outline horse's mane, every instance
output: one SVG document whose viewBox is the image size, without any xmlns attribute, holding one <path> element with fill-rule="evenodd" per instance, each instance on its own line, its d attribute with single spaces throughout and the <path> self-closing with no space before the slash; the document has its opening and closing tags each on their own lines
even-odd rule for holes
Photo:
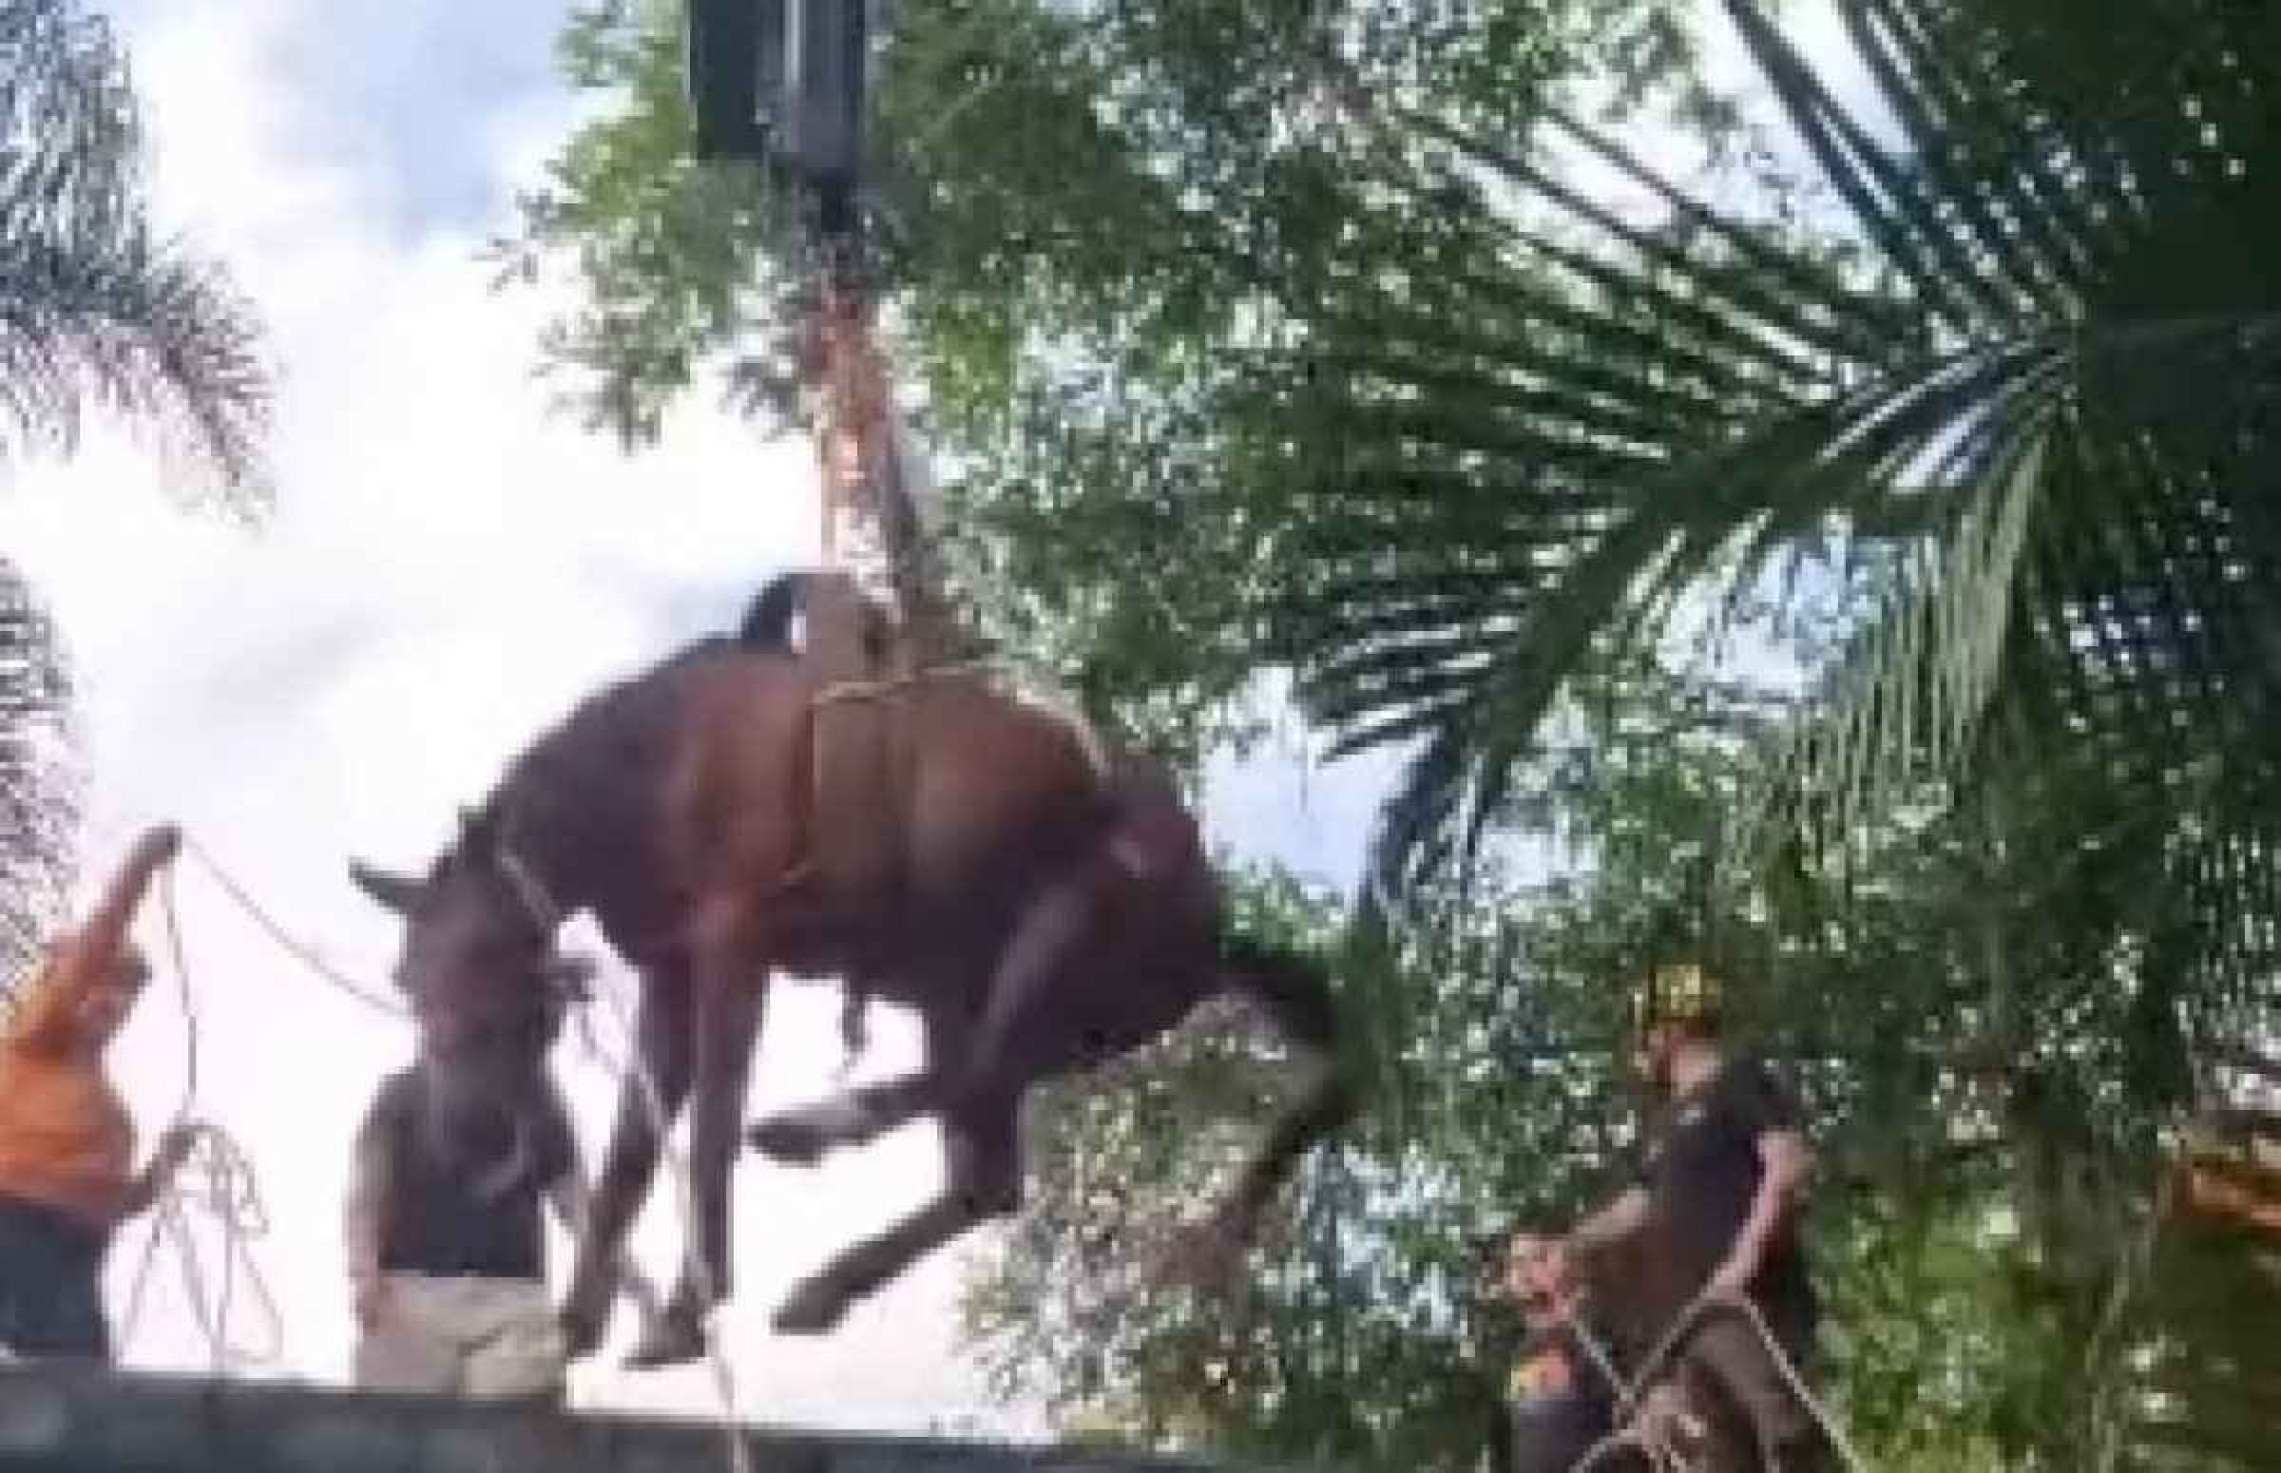
<svg viewBox="0 0 2281 1473">
<path fill-rule="evenodd" d="M 807 594 L 813 575 L 800 572 L 785 572 L 772 577 L 749 602 L 736 634 L 737 642 L 748 647 L 790 653 L 792 649 L 792 625 Z"/>
<path fill-rule="evenodd" d="M 628 839 L 649 835 L 653 797 L 662 767 L 673 753 L 686 677 L 695 669 L 742 650 L 738 640 L 710 635 L 693 642 L 638 673 L 616 680 L 581 699 L 566 715 L 531 741 L 510 764 L 485 800 L 483 810 L 506 819 L 514 841 L 540 851 L 556 884 L 576 890 L 613 886 L 610 871 L 652 863 L 652 856 L 628 850 Z"/>
<path fill-rule="evenodd" d="M 610 877 L 591 873 L 595 866 L 647 863 L 649 856 L 623 853 L 628 836 L 648 833 L 649 804 L 662 763 L 670 759 L 688 674 L 724 657 L 757 653 L 792 654 L 792 630 L 810 575 L 788 571 L 769 580 L 750 601 L 734 635 L 703 636 L 646 668 L 588 694 L 514 757 L 483 803 L 482 813 L 512 816 L 516 841 L 548 850 L 560 883 L 607 883 Z"/>
</svg>

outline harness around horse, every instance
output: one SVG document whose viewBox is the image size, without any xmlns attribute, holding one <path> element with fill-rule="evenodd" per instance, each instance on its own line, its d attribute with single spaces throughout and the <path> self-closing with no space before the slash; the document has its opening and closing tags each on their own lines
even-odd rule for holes
<svg viewBox="0 0 2281 1473">
<path fill-rule="evenodd" d="M 812 885 L 836 907 L 858 908 L 893 896 L 903 880 L 915 799 L 916 738 L 906 697 L 930 681 L 991 673 L 997 667 L 982 659 L 933 662 L 849 576 L 834 573 L 812 576 L 803 601 L 805 636 L 797 658 L 815 675 L 817 688 L 809 703 L 809 801 L 806 849 L 791 878 Z M 1070 705 L 1017 682 L 1006 694 L 1065 726 L 1097 780 L 1107 781 L 1111 768 L 1107 746 L 1093 725 Z"/>
<path fill-rule="evenodd" d="M 805 866 L 821 891 L 835 905 L 852 906 L 891 894 L 900 881 L 913 795 L 911 739 L 903 706 L 876 697 L 908 686 L 919 675 L 883 611 L 845 575 L 826 575 L 810 582 L 805 601 L 805 640 L 798 659 L 814 673 L 819 691 L 809 708 L 810 805 Z"/>
</svg>

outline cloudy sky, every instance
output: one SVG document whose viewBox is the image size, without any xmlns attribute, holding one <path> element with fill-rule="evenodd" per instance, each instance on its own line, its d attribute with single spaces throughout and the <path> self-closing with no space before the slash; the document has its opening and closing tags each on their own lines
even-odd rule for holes
<svg viewBox="0 0 2281 1473">
<path fill-rule="evenodd" d="M 0 468 L 0 538 L 58 614 L 76 662 L 93 792 L 85 860 L 100 877 L 144 822 L 177 818 L 285 925 L 353 975 L 379 979 L 393 951 L 393 927 L 342 879 L 346 854 L 420 864 L 517 747 L 587 690 L 729 620 L 757 581 L 815 548 L 807 446 L 765 443 L 699 398 L 655 450 L 632 460 L 554 416 L 530 376 L 543 299 L 493 294 L 475 252 L 569 126 L 573 107 L 549 68 L 563 0 L 207 0 L 196 6 L 130 0 L 117 7 L 153 125 L 161 214 L 231 264 L 267 319 L 280 372 L 279 508 L 267 528 L 249 535 L 174 510 L 161 469 L 124 439 L 98 432 L 72 463 Z M 270 943 L 194 863 L 177 881 L 201 1053 L 196 1109 L 244 1143 L 267 1202 L 269 1231 L 250 1250 L 282 1307 L 282 1343 L 243 1373 L 338 1380 L 351 1338 L 336 1232 L 347 1141 L 375 1083 L 409 1051 L 403 1028 L 333 991 Z M 772 1421 L 902 1428 L 964 1418 L 1020 1432 L 1028 1414 L 989 1409 L 954 1343 L 957 1255 L 941 1255 L 860 1310 L 828 1341 L 771 1341 L 765 1317 L 792 1279 L 933 1189 L 935 1135 L 919 1125 L 810 1176 L 745 1165 L 739 1171 L 741 1292 L 722 1320 L 745 1413 Z M 1315 770 L 1292 745 L 1214 783 L 1212 829 L 1334 883 L 1351 877 L 1376 774 Z M 840 1062 L 830 991 L 784 986 L 772 1001 L 753 1107 L 831 1088 Z M 146 1130 L 166 1119 L 187 1086 L 185 1020 L 164 981 L 116 1048 L 116 1066 Z M 203 1369 L 208 1359 L 169 1249 L 122 1349 L 130 1365 Z M 704 1411 L 713 1391 L 700 1370 L 631 1377 L 598 1365 L 582 1371 L 575 1395 L 586 1405 Z M 612 1084 L 598 1066 L 568 1051 L 562 1062 L 591 1155 L 599 1153 Z M 903 1019 L 881 1017 L 864 1074 L 907 1065 L 916 1041 Z M 644 1221 L 640 1243 L 661 1272 L 678 1242 L 678 1218 L 665 1206 Z M 124 1234 L 111 1266 L 118 1313 L 144 1243 L 140 1225 Z M 271 1349 L 241 1294 L 234 1338 Z"/>
</svg>

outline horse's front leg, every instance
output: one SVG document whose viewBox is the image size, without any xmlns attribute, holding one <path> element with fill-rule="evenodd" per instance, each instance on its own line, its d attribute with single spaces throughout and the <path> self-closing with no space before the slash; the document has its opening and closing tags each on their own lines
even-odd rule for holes
<svg viewBox="0 0 2281 1473">
<path fill-rule="evenodd" d="M 699 954 L 693 979 L 696 1002 L 694 1029 L 695 1076 L 691 1100 L 689 1238 L 680 1277 L 666 1307 L 628 1359 L 629 1367 L 646 1368 L 686 1362 L 704 1354 L 703 1316 L 733 1293 L 731 1179 L 764 999 L 766 954 L 750 927 L 717 929 Z"/>
<path fill-rule="evenodd" d="M 601 1340 L 617 1289 L 617 1270 L 626 1236 L 653 1178 L 664 1132 L 688 1092 L 691 1055 L 691 1018 L 687 974 L 679 969 L 661 967 L 645 971 L 637 1017 L 635 1047 L 638 1064 L 622 1081 L 616 1121 L 596 1188 L 590 1199 L 561 1318 L 569 1356 L 576 1358 L 589 1353 Z"/>
</svg>

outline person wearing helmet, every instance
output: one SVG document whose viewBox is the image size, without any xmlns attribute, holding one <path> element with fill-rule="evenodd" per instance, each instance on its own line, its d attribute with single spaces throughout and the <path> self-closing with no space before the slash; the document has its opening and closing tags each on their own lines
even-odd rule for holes
<svg viewBox="0 0 2281 1473">
<path fill-rule="evenodd" d="M 1800 1207 L 1812 1163 L 1796 1101 L 1758 1058 L 1727 1054 L 1719 989 L 1709 972 L 1692 964 L 1657 968 L 1634 997 L 1634 1065 L 1659 1099 L 1635 1181 L 1616 1200 L 1572 1229 L 1566 1247 L 1577 1255 L 1602 1252 L 1620 1241 L 1634 1244 L 1647 1279 L 1647 1297 L 1664 1324 L 1674 1323 L 1698 1298 L 1741 1299 L 1756 1307 L 1785 1357 L 1803 1372 L 1812 1362 L 1818 1309 L 1799 1232 Z M 1757 1441 L 1759 1466 L 1791 1473 L 1816 1473 L 1828 1465 L 1829 1450 L 1809 1408 L 1797 1397 L 1757 1333 L 1741 1316 L 1712 1310 L 1686 1342 L 1682 1356 L 1690 1380 L 1705 1387 Z"/>
</svg>

